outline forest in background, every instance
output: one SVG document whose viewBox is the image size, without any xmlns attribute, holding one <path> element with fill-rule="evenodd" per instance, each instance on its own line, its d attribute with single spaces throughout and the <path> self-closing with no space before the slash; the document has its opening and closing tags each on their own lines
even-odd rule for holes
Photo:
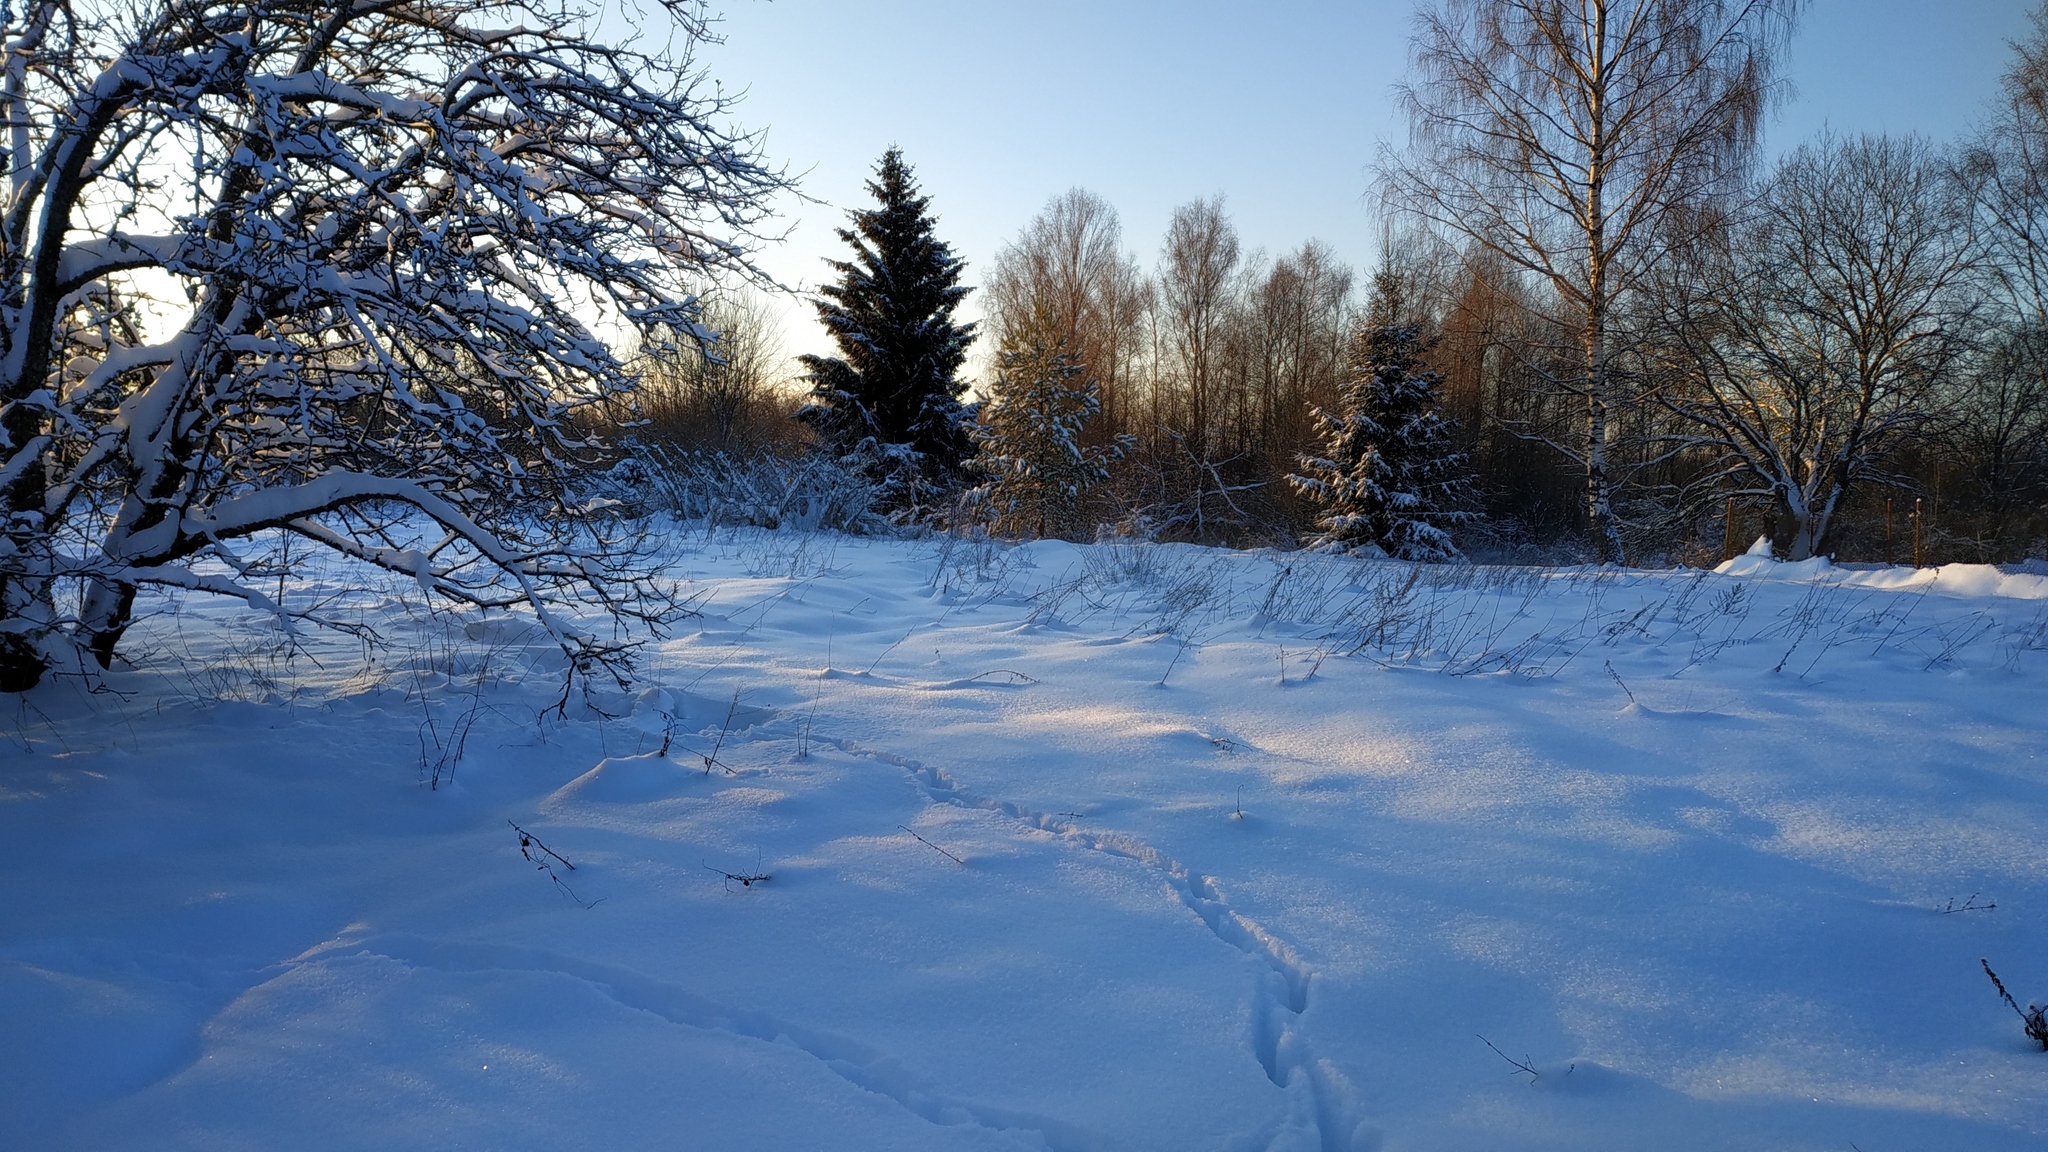
<svg viewBox="0 0 2048 1152">
<path fill-rule="evenodd" d="M 1572 92 L 1571 28 L 1543 26 L 1543 5 L 1458 1 L 1424 9 L 1404 98 L 1415 139 L 1377 164 L 1383 251 L 1364 269 L 1313 238 L 1282 254 L 1244 249 L 1221 196 L 1184 203 L 1147 261 L 1110 202 L 1081 187 L 1053 197 L 986 268 L 966 270 L 961 284 L 979 294 L 984 371 L 969 399 L 990 397 L 1005 358 L 1041 329 L 1097 396 L 1075 446 L 1104 455 L 1104 473 L 1045 534 L 1084 538 L 1105 534 L 1285 548 L 1313 541 L 1326 510 L 1287 481 L 1318 448 L 1316 411 L 1338 411 L 1369 327 L 1416 326 L 1469 481 L 1453 534 L 1468 557 L 1545 562 L 1610 559 L 1636 564 L 1711 563 L 1768 535 L 1781 555 L 1828 554 L 1847 562 L 2012 562 L 2048 549 L 2048 24 L 2012 50 L 1999 102 L 1957 140 L 1822 136 L 1763 161 L 1762 132 L 1781 89 L 1772 70 L 1797 17 L 1798 4 L 1654 4 L 1665 23 L 1624 27 L 1605 50 L 1635 73 Z M 708 357 L 691 350 L 647 358 L 643 400 L 627 433 L 688 472 L 815 454 L 815 427 L 794 418 L 812 384 L 788 357 L 757 288 L 712 291 L 706 324 L 726 337 Z M 937 490 L 917 502 L 916 518 L 958 525 L 978 518 Z M 1586 108 L 1603 108 L 1614 122 L 1589 136 Z M 1601 181 L 1564 179 L 1606 165 Z M 949 490 L 971 492 L 971 465 Z M 1505 124 L 1523 136 L 1497 148 Z"/>
</svg>

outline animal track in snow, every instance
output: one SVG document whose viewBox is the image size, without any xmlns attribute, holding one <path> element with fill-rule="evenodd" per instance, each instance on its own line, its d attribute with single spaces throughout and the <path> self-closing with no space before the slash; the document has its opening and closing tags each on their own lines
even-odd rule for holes
<svg viewBox="0 0 2048 1152">
<path fill-rule="evenodd" d="M 764 1012 L 723 1005 L 685 989 L 621 968 L 528 948 L 435 941 L 402 933 L 339 939 L 301 954 L 294 964 L 311 964 L 358 956 L 383 958 L 411 967 L 459 974 L 500 971 L 559 975 L 583 982 L 625 1007 L 647 1012 L 681 1026 L 769 1043 L 793 1045 L 854 1086 L 887 1097 L 920 1118 L 937 1125 L 969 1124 L 1026 1138 L 1035 1133 L 1052 1152 L 1109 1152 L 1114 1142 L 1098 1133 L 1045 1116 L 954 1098 L 935 1091 L 900 1060 L 879 1049 L 847 1037 L 786 1022 Z"/>
<path fill-rule="evenodd" d="M 1229 906 L 1212 877 L 1197 873 L 1148 844 L 1122 833 L 1084 829 L 1069 820 L 966 791 L 941 768 L 839 739 L 820 736 L 815 741 L 846 754 L 885 763 L 905 771 L 933 803 L 997 813 L 1033 829 L 1048 832 L 1093 851 L 1137 862 L 1160 874 L 1176 895 L 1219 939 L 1267 966 L 1253 1002 L 1253 1051 L 1270 1081 L 1285 1091 L 1301 1083 L 1310 1115 L 1293 1117 L 1288 1129 L 1299 1132 L 1302 1122 L 1312 1127 L 1315 1144 L 1324 1152 L 1357 1152 L 1377 1146 L 1377 1132 L 1356 1118 L 1355 1092 L 1339 1070 L 1313 1057 L 1295 1023 L 1307 1010 L 1314 972 L 1286 942 Z M 1272 1148 L 1295 1147 L 1285 1130 L 1275 1138 Z"/>
</svg>

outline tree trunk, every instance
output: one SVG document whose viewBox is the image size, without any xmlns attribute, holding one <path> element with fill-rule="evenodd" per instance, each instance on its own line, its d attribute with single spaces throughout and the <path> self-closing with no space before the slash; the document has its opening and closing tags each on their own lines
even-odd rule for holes
<svg viewBox="0 0 2048 1152">
<path fill-rule="evenodd" d="M 1608 475 L 1607 444 L 1609 416 L 1604 398 L 1598 390 L 1604 386 L 1601 373 L 1595 372 L 1587 398 L 1587 448 L 1585 470 L 1585 496 L 1588 525 L 1593 536 L 1599 561 L 1603 563 L 1625 563 L 1624 551 L 1612 505 L 1611 481 Z"/>
<path fill-rule="evenodd" d="M 1607 58 L 1607 7 L 1596 3 L 1589 55 L 1587 107 L 1590 134 L 1587 162 L 1587 194 L 1583 224 L 1587 258 L 1586 306 L 1584 340 L 1586 361 L 1587 437 L 1585 461 L 1587 517 L 1601 563 L 1625 563 L 1624 551 L 1613 509 L 1608 463 L 1609 412 L 1608 329 L 1609 292 L 1605 194 L 1609 143 L 1605 122 L 1607 78 L 1601 70 Z"/>
<path fill-rule="evenodd" d="M 88 589 L 81 615 L 80 631 L 101 669 L 110 669 L 114 654 L 132 619 L 133 607 L 138 589 L 132 584 L 118 584 L 95 580 Z"/>
<path fill-rule="evenodd" d="M 1809 509 L 1796 508 L 1780 500 L 1774 537 L 1775 549 L 1782 559 L 1795 562 L 1810 559 L 1813 554 L 1813 518 Z"/>
<path fill-rule="evenodd" d="M 40 530 L 40 518 L 16 514 L 17 524 L 37 526 L 18 528 L 0 540 L 0 548 L 6 551 L 5 563 L 18 569 L 15 576 L 0 575 L 0 692 L 25 692 L 35 687 L 49 669 L 48 655 L 40 640 L 50 632 L 55 615 L 50 578 L 35 573 L 49 571 L 52 549 L 48 536 Z"/>
<path fill-rule="evenodd" d="M 54 616 L 49 578 L 43 574 L 49 571 L 52 547 L 42 512 L 46 494 L 43 468 L 28 467 L 6 491 L 4 506 L 0 506 L 0 563 L 15 571 L 12 576 L 0 572 L 0 639 L 0 692 L 25 692 L 37 685 L 50 666 L 36 635 L 48 628 Z M 0 425 L 6 443 L 17 447 L 29 442 L 43 432 L 32 405 L 14 404 Z"/>
<path fill-rule="evenodd" d="M 1586 392 L 1585 499 L 1588 524 L 1601 563 L 1625 563 L 1624 549 L 1613 507 L 1608 455 L 1610 433 L 1608 351 L 1604 272 L 1597 258 L 1591 261 L 1592 304 L 1588 308 L 1583 350 L 1587 361 Z M 1599 236 L 1595 230 L 1593 252 L 1598 252 Z M 1597 193 L 1592 202 L 1597 207 L 1599 201 Z"/>
</svg>

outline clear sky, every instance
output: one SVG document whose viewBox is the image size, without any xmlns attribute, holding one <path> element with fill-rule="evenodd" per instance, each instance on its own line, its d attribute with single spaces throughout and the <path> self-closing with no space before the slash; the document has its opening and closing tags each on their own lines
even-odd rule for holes
<svg viewBox="0 0 2048 1152">
<path fill-rule="evenodd" d="M 1406 139 L 1390 90 L 1405 68 L 1413 0 L 1276 0 L 1255 4 L 1186 0 L 723 0 L 722 44 L 704 49 L 700 59 L 724 86 L 746 90 L 739 122 L 767 131 L 767 152 L 794 172 L 816 204 L 785 203 L 788 239 L 761 254 L 764 267 L 788 286 L 811 289 L 828 274 L 822 259 L 845 252 L 833 234 L 848 207 L 870 204 L 862 186 L 878 155 L 892 143 L 902 146 L 940 218 L 940 235 L 969 261 L 968 283 L 1050 197 L 1077 184 L 1106 197 L 1121 213 L 1127 246 L 1149 268 L 1174 205 L 1222 193 L 1247 247 L 1278 254 L 1316 237 L 1361 267 L 1376 255 L 1376 227 L 1366 199 L 1378 145 Z M 1812 0 L 1787 61 L 1797 92 L 1770 130 L 1769 146 L 1784 149 L 1820 130 L 1915 132 L 1946 141 L 1966 126 L 1989 99 L 2037 0 Z M 791 351 L 825 351 L 827 344 L 807 308 L 791 307 L 783 331 Z"/>
</svg>

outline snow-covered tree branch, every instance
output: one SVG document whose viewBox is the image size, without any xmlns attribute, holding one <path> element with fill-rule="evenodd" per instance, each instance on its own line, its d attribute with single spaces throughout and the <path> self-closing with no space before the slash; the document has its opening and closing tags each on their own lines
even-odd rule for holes
<svg viewBox="0 0 2048 1152">
<path fill-rule="evenodd" d="M 55 0 L 12 8 L 5 28 L 8 189 L 0 226 L 0 691 L 31 687 L 49 667 L 113 659 L 140 583 L 165 582 L 242 594 L 234 579 L 192 577 L 189 566 L 235 539 L 279 529 L 356 560 L 413 574 L 433 593 L 481 604 L 529 603 L 571 653 L 589 655 L 589 641 L 548 604 L 558 594 L 594 595 L 611 612 L 660 614 L 658 600 L 579 526 L 563 482 L 600 450 L 579 414 L 633 387 L 634 378 L 598 331 L 705 334 L 687 285 L 717 271 L 749 272 L 749 248 L 783 179 L 726 120 L 731 100 L 694 65 L 690 50 L 707 32 L 697 0 L 657 0 L 639 28 L 604 20 L 635 47 L 603 43 L 597 13 L 561 3 L 470 0 L 163 0 L 140 4 Z M 427 553 L 392 543 L 424 532 L 442 541 Z"/>
</svg>

